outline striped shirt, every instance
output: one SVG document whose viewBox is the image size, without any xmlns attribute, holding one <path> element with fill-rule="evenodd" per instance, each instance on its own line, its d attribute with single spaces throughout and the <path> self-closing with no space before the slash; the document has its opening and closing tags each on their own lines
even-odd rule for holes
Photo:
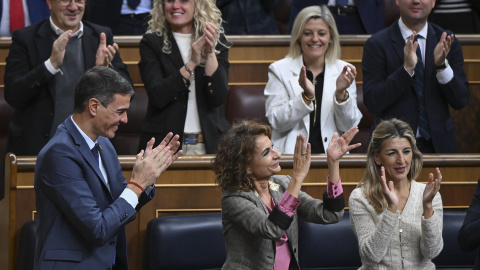
<svg viewBox="0 0 480 270">
<path fill-rule="evenodd" d="M 469 0 L 438 0 L 436 4 L 435 8 L 432 13 L 461 13 L 472 12 L 471 4 Z"/>
</svg>

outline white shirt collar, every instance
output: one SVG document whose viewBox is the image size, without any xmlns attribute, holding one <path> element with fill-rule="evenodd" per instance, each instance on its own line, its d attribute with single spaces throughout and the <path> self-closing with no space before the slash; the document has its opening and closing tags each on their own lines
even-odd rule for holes
<svg viewBox="0 0 480 270">
<path fill-rule="evenodd" d="M 75 122 L 73 119 L 73 115 L 70 115 L 70 117 L 75 126 L 85 140 L 88 145 L 90 150 L 94 147 L 96 142 L 95 142 L 88 137 Z"/>
<path fill-rule="evenodd" d="M 400 17 L 398 24 L 399 22 L 399 27 L 403 38 L 405 41 L 410 37 L 413 31 L 408 28 L 404 23 Z M 426 39 L 428 31 L 428 21 L 423 28 L 416 34 L 418 34 L 425 39 Z"/>
<path fill-rule="evenodd" d="M 53 21 L 50 15 L 49 19 L 50 21 L 50 25 L 52 29 L 57 35 L 60 35 L 65 32 L 64 31 L 56 26 Z M 75 37 L 78 36 L 78 38 L 81 38 L 83 34 L 83 25 L 82 21 L 80 21 L 80 25 L 79 30 L 78 30 L 74 33 L 73 33 L 71 37 Z"/>
</svg>

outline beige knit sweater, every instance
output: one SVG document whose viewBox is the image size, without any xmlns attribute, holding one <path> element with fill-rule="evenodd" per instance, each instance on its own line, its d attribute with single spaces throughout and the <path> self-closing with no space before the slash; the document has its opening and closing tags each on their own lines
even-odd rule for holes
<svg viewBox="0 0 480 270">
<path fill-rule="evenodd" d="M 360 256 L 362 261 L 362 269 L 435 269 L 435 265 L 430 261 L 440 253 L 443 247 L 442 231 L 443 225 L 443 211 L 441 195 L 437 193 L 433 200 L 434 215 L 427 219 L 423 218 L 423 206 L 422 202 L 423 194 L 426 185 L 412 180 L 410 192 L 407 202 L 402 212 L 392 213 L 386 209 L 378 216 L 373 207 L 366 199 L 361 188 L 357 188 L 352 191 L 349 200 L 350 214 L 352 227 L 358 239 Z"/>
</svg>

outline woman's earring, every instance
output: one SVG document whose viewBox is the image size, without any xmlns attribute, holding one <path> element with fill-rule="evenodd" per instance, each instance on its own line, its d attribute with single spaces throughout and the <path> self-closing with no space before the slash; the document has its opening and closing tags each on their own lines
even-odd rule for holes
<svg viewBox="0 0 480 270">
<path fill-rule="evenodd" d="M 251 180 L 247 177 L 245 178 L 248 180 L 250 188 L 253 188 L 253 184 Z"/>
</svg>

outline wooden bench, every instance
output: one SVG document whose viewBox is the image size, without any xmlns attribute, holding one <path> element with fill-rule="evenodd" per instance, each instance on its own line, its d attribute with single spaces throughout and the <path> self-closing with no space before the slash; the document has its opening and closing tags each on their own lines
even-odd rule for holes
<svg viewBox="0 0 480 270">
<path fill-rule="evenodd" d="M 182 156 L 156 182 L 156 197 L 138 213 L 135 221 L 127 225 L 127 238 L 129 253 L 130 269 L 142 269 L 145 233 L 149 221 L 158 217 L 175 215 L 219 212 L 221 207 L 221 191 L 214 185 L 214 174 L 211 168 L 212 155 L 203 156 Z M 13 270 L 18 254 L 19 235 L 22 227 L 25 223 L 34 219 L 36 214 L 35 201 L 35 194 L 33 186 L 34 172 L 36 157 L 17 157 L 12 154 L 7 157 L 6 198 L 0 202 L 0 212 L 4 215 L 0 222 L 0 255 L 0 265 L 4 265 L 5 269 Z M 470 204 L 480 173 L 480 155 L 455 154 L 457 155 L 424 155 L 424 168 L 418 181 L 426 181 L 429 173 L 433 172 L 435 167 L 441 167 L 443 178 L 441 192 L 445 209 L 456 209 L 465 210 Z M 365 154 L 351 154 L 346 156 L 341 160 L 340 167 L 346 202 L 351 192 L 356 186 L 363 174 L 365 165 Z M 317 155 L 312 158 L 311 169 L 305 181 L 302 189 L 314 197 L 320 198 L 326 186 L 326 180 L 328 172 L 325 155 Z M 130 179 L 135 156 L 119 156 L 120 161 L 125 178 Z M 282 174 L 291 174 L 293 161 L 291 155 L 284 155 L 281 160 Z"/>
</svg>

